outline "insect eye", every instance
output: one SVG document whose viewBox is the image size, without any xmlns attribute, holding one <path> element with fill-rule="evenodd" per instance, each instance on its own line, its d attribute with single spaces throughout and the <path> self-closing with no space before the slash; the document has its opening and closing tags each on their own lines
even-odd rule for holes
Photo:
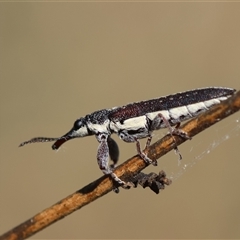
<svg viewBox="0 0 240 240">
<path fill-rule="evenodd" d="M 75 121 L 73 126 L 74 130 L 78 130 L 79 129 L 83 126 L 82 121 L 83 120 L 79 119 Z"/>
</svg>

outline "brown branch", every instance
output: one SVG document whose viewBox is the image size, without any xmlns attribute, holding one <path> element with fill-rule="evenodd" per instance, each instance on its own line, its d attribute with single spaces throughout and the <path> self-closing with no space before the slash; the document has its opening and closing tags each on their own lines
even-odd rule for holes
<svg viewBox="0 0 240 240">
<path fill-rule="evenodd" d="M 99 198 L 111 191 L 113 187 L 113 183 L 109 176 L 103 176 L 62 200 L 50 207 L 44 210 L 25 222 L 14 228 L 0 237 L 0 240 L 7 239 L 25 239 L 29 237 L 57 221 Z M 200 132 L 239 110 L 240 108 L 240 91 L 235 94 L 235 95 L 201 115 L 196 119 L 191 120 L 182 126 L 181 129 L 187 133 L 191 138 Z M 164 155 L 171 150 L 177 145 L 179 145 L 185 141 L 187 141 L 179 137 L 172 137 L 166 134 L 166 136 L 149 147 L 148 151 L 148 155 L 152 160 L 157 159 Z M 115 171 L 116 175 L 126 181 L 132 180 L 134 176 L 146 167 L 145 162 L 137 156 L 134 156 L 119 166 Z"/>
</svg>

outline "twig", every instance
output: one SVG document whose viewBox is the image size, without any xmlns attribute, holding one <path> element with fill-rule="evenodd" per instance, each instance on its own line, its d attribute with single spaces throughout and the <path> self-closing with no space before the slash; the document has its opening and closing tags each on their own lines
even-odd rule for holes
<svg viewBox="0 0 240 240">
<path fill-rule="evenodd" d="M 99 198 L 111 191 L 113 187 L 113 183 L 109 176 L 105 175 L 62 200 L 50 207 L 37 214 L 33 217 L 14 228 L 0 237 L 0 240 L 11 239 L 25 239 L 29 237 L 57 221 Z M 180 128 L 187 133 L 191 138 L 205 129 L 236 112 L 240 109 L 240 90 L 234 96 L 214 107 L 197 118 L 189 121 Z M 171 150 L 177 145 L 179 145 L 186 140 L 176 136 L 174 138 L 167 134 L 166 136 L 152 145 L 147 149 L 148 157 L 154 160 L 159 158 Z M 134 176 L 144 169 L 146 166 L 145 162 L 138 156 L 134 156 L 116 168 L 115 172 L 117 176 L 126 181 L 130 181 L 133 180 Z"/>
</svg>

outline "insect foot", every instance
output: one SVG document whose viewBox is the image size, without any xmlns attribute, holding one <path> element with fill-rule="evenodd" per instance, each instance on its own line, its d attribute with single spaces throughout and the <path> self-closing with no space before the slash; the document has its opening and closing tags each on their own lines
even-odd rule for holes
<svg viewBox="0 0 240 240">
<path fill-rule="evenodd" d="M 140 141 L 136 138 L 135 138 L 137 150 L 138 155 L 142 158 L 147 165 L 153 164 L 151 165 L 156 166 L 157 166 L 157 161 L 155 160 L 150 159 L 144 151 L 147 151 L 147 149 L 149 146 L 151 142 L 152 138 L 152 136 L 150 136 L 147 141 L 144 150 L 141 150 L 141 146 Z"/>
</svg>

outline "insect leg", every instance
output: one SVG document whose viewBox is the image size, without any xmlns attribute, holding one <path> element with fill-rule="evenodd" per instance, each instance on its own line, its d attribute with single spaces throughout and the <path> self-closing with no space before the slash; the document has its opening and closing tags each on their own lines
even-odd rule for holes
<svg viewBox="0 0 240 240">
<path fill-rule="evenodd" d="M 147 156 L 141 148 L 139 139 L 139 135 L 141 135 L 141 133 L 139 134 L 131 134 L 126 130 L 122 130 L 122 131 L 118 133 L 118 134 L 120 138 L 121 139 L 126 142 L 136 142 L 136 144 L 137 152 L 142 159 L 147 163 L 145 164 L 152 164 L 156 166 L 157 166 L 157 162 L 155 159 L 154 161 L 147 157 Z M 151 134 L 147 131 L 147 133 L 144 133 L 144 136 L 148 137 L 148 141 L 147 139 L 146 145 L 144 149 L 145 150 L 150 144 L 152 138 Z"/>
<path fill-rule="evenodd" d="M 179 130 L 180 122 L 177 123 L 175 127 L 171 127 L 171 126 L 168 120 L 160 113 L 159 113 L 157 117 L 160 117 L 163 121 L 166 127 L 169 129 L 170 135 L 176 135 L 181 137 L 185 139 L 191 139 L 191 137 L 189 137 L 187 133 L 180 129 Z"/>
<path fill-rule="evenodd" d="M 180 123 L 180 122 L 176 124 L 175 128 L 171 127 L 170 123 L 169 122 L 164 116 L 163 114 L 159 113 L 153 120 L 152 125 L 153 129 L 157 127 L 157 125 L 159 125 L 161 121 L 162 120 L 167 128 L 169 129 L 169 132 L 171 136 L 176 135 L 181 137 L 185 139 L 191 139 L 187 134 L 187 133 L 179 129 Z M 177 146 L 175 146 L 174 149 L 177 155 L 178 153 L 179 157 L 179 160 L 183 159 L 182 158 L 181 154 Z M 174 140 L 175 142 L 175 139 Z"/>
<path fill-rule="evenodd" d="M 148 164 L 153 164 L 151 165 L 157 166 L 157 161 L 155 160 L 153 160 L 148 157 L 147 156 L 141 149 L 140 142 L 137 138 L 135 138 L 137 151 L 140 157 Z M 147 141 L 146 146 L 150 144 L 151 138 L 149 137 Z"/>
<path fill-rule="evenodd" d="M 182 138 L 190 140 L 191 138 L 187 133 L 180 129 L 179 130 L 180 125 L 180 121 L 179 124 L 178 122 L 174 128 L 170 126 L 170 124 L 168 123 L 171 129 L 170 134 L 172 135 L 176 135 L 182 137 Z M 168 128 L 170 131 L 169 127 Z"/>
<path fill-rule="evenodd" d="M 145 147 L 143 151 L 147 149 L 150 145 L 152 139 L 152 135 L 150 135 L 147 140 L 146 145 L 145 143 Z"/>
<path fill-rule="evenodd" d="M 102 134 L 97 135 L 97 138 L 100 143 L 97 153 L 97 158 L 98 164 L 100 168 L 104 174 L 109 174 L 116 183 L 117 183 L 124 188 L 129 188 L 130 186 L 119 178 L 118 178 L 116 174 L 112 172 L 112 171 L 108 165 L 109 151 L 108 142 L 107 138 L 108 140 L 109 135 L 105 133 L 100 133 Z M 118 192 L 118 189 L 114 189 L 115 192 Z"/>
</svg>

